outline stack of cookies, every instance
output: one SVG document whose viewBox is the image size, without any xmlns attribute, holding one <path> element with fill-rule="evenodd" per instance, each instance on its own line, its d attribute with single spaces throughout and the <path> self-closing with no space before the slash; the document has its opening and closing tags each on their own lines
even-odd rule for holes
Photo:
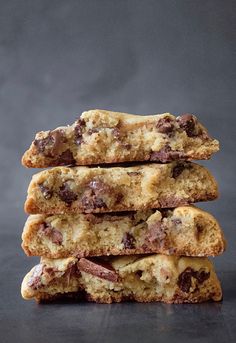
<svg viewBox="0 0 236 343">
<path fill-rule="evenodd" d="M 210 137 L 206 129 L 200 124 L 195 116 L 187 114 L 176 117 L 168 113 L 158 115 L 142 116 L 99 110 L 91 110 L 83 113 L 73 125 L 44 132 L 39 132 L 28 151 L 24 155 L 22 161 L 24 166 L 34 168 L 54 167 L 34 175 L 28 189 L 28 195 L 25 205 L 25 211 L 30 215 L 24 227 L 22 247 L 28 256 L 41 256 L 40 262 L 25 277 L 22 284 L 22 296 L 26 299 L 34 298 L 40 302 L 63 298 L 82 299 L 104 303 L 118 302 L 129 300 L 144 302 L 161 301 L 169 303 L 198 302 L 210 300 L 220 301 L 222 297 L 221 287 L 212 264 L 207 257 L 221 254 L 225 248 L 225 240 L 219 224 L 213 216 L 191 204 L 200 201 L 215 200 L 218 195 L 217 184 L 210 172 L 204 167 L 188 161 L 194 160 L 209 159 L 219 148 L 218 141 Z"/>
</svg>

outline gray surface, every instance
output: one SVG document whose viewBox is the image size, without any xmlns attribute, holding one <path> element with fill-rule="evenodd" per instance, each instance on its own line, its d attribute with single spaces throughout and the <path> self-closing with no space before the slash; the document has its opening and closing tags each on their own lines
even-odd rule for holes
<svg viewBox="0 0 236 343">
<path fill-rule="evenodd" d="M 16 1 L 0 1 L 0 141 L 1 180 L 0 215 L 1 221 L 0 260 L 0 328 L 1 342 L 93 342 L 181 342 L 185 341 L 204 342 L 232 342 L 236 340 L 236 299 L 235 206 L 235 137 L 236 115 L 235 111 L 236 65 L 235 47 L 236 41 L 236 11 L 235 1 L 196 1 L 192 0 L 180 1 L 64 1 Z M 20 164 L 20 157 L 31 141 L 35 132 L 71 122 L 84 110 L 91 108 L 103 108 L 138 113 L 151 113 L 169 111 L 174 113 L 189 112 L 196 113 L 212 134 L 221 141 L 221 152 L 206 164 L 220 182 L 221 198 L 217 201 L 202 205 L 218 218 L 229 241 L 227 252 L 214 260 L 224 288 L 224 301 L 219 304 L 172 306 L 160 304 L 147 304 L 101 305 L 87 304 L 38 306 L 33 302 L 26 302 L 21 299 L 19 290 L 22 277 L 38 259 L 25 257 L 20 248 L 20 235 L 26 216 L 22 209 L 30 177 L 36 171 L 23 169 Z"/>
</svg>

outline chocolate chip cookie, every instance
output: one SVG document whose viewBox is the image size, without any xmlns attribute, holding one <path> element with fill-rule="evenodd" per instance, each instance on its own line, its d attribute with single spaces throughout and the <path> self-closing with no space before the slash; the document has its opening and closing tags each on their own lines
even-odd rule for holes
<svg viewBox="0 0 236 343">
<path fill-rule="evenodd" d="M 200 160 L 209 159 L 213 154 L 219 150 L 219 142 L 210 137 L 206 129 L 197 119 L 193 114 L 183 114 L 177 117 L 167 113 L 159 115 L 152 115 L 144 116 L 100 110 L 92 110 L 84 112 L 76 122 L 70 126 L 60 127 L 51 131 L 39 132 L 30 147 L 25 153 L 22 159 L 23 165 L 27 167 L 41 168 L 53 166 L 76 165 L 84 165 L 138 161 L 170 162 L 176 160 Z"/>
<path fill-rule="evenodd" d="M 73 256 L 80 257 L 110 255 L 127 255 L 136 254 L 159 253 L 170 255 L 201 256 L 215 256 L 221 254 L 225 248 L 225 240 L 223 234 L 219 225 L 214 217 L 208 213 L 193 206 L 183 206 L 172 209 L 154 210 L 131 212 L 121 212 L 106 214 L 89 214 L 61 215 L 31 215 L 28 219 L 25 225 L 22 237 L 23 241 L 22 246 L 26 254 L 30 256 L 42 256 L 50 258 L 63 258 Z"/>
<path fill-rule="evenodd" d="M 168 303 L 193 303 L 211 300 L 220 301 L 222 297 L 221 287 L 212 264 L 207 258 L 199 257 L 181 257 L 161 255 L 150 255 L 145 257 L 138 255 L 130 256 L 104 258 L 80 258 L 72 257 L 65 259 L 51 259 L 42 258 L 40 264 L 34 267 L 25 277 L 23 281 L 21 290 L 23 298 L 28 299 L 34 298 L 39 302 L 52 300 L 63 297 L 70 297 L 74 299 L 84 299 L 101 303 L 108 303 L 125 301 L 129 300 L 141 302 L 147 302 L 160 301 Z"/>
</svg>

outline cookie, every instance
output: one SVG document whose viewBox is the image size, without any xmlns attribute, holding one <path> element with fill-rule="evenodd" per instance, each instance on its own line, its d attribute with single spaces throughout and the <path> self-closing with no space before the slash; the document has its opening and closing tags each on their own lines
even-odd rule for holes
<svg viewBox="0 0 236 343">
<path fill-rule="evenodd" d="M 119 257 L 103 258 L 83 258 L 79 259 L 71 257 L 66 259 L 41 259 L 41 263 L 33 268 L 24 278 L 21 291 L 24 299 L 30 299 L 35 298 L 38 302 L 53 300 L 57 298 L 69 297 L 76 298 L 82 297 L 87 300 L 102 303 L 106 303 L 119 302 L 129 300 L 141 302 L 147 302 L 160 301 L 168 303 L 196 303 L 211 300 L 220 301 L 222 297 L 221 287 L 212 264 L 207 258 L 199 257 L 181 257 L 161 255 L 156 254 L 144 257 L 139 255 Z"/>
<path fill-rule="evenodd" d="M 69 214 L 82 212 L 89 213 L 115 212 L 120 211 L 143 210 L 155 208 L 162 208 L 175 207 L 199 201 L 204 201 L 216 199 L 218 194 L 216 181 L 207 169 L 202 166 L 189 162 L 174 162 L 167 164 L 150 164 L 127 167 L 96 168 L 82 167 L 56 167 L 39 173 L 34 175 L 28 189 L 28 196 L 25 205 L 25 211 L 30 214 Z"/>
<path fill-rule="evenodd" d="M 22 246 L 26 254 L 30 256 L 42 256 L 50 258 L 63 258 L 73 256 L 82 257 L 108 255 L 123 255 L 156 253 L 192 256 L 215 256 L 221 254 L 225 248 L 225 240 L 220 227 L 215 218 L 207 212 L 192 206 L 184 206 L 173 209 L 155 210 L 131 212 L 121 212 L 106 214 L 89 214 L 61 215 L 31 215 L 26 222 L 22 236 Z"/>
<path fill-rule="evenodd" d="M 176 117 L 168 113 L 157 115 L 142 116 L 101 110 L 92 110 L 83 113 L 80 118 L 75 123 L 70 126 L 60 127 L 51 131 L 39 132 L 30 147 L 25 153 L 22 159 L 23 165 L 27 167 L 41 168 L 53 166 L 72 165 L 84 165 L 138 161 L 170 162 L 176 160 L 200 160 L 209 159 L 213 154 L 219 150 L 219 142 L 209 136 L 205 127 L 200 124 L 195 116 L 190 114 L 186 114 Z"/>
</svg>

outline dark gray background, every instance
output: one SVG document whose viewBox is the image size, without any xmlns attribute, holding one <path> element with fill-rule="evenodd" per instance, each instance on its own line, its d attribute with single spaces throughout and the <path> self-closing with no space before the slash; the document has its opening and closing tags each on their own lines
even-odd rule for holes
<svg viewBox="0 0 236 343">
<path fill-rule="evenodd" d="M 22 1 L 0 0 L 0 145 L 1 177 L 0 216 L 1 220 L 0 237 L 0 328 L 1 342 L 126 342 L 181 342 L 185 341 L 204 342 L 232 342 L 236 340 L 236 308 L 235 197 L 235 179 L 236 73 L 236 1 L 217 0 L 139 1 L 107 0 L 93 1 L 47 0 Z M 224 289 L 224 301 L 219 304 L 186 305 L 142 304 L 104 305 L 86 304 L 62 304 L 41 306 L 21 300 L 20 283 L 25 274 L 38 259 L 25 257 L 20 247 L 22 227 L 26 218 L 23 208 L 27 187 L 34 170 L 25 170 L 20 163 L 21 155 L 31 142 L 36 131 L 52 128 L 73 122 L 82 111 L 92 108 L 98 108 L 144 114 L 168 111 L 177 114 L 184 112 L 195 113 L 221 143 L 221 152 L 205 163 L 219 181 L 221 196 L 217 201 L 201 205 L 213 213 L 221 223 L 228 241 L 228 251 L 222 256 L 215 258 L 216 267 Z"/>
</svg>

